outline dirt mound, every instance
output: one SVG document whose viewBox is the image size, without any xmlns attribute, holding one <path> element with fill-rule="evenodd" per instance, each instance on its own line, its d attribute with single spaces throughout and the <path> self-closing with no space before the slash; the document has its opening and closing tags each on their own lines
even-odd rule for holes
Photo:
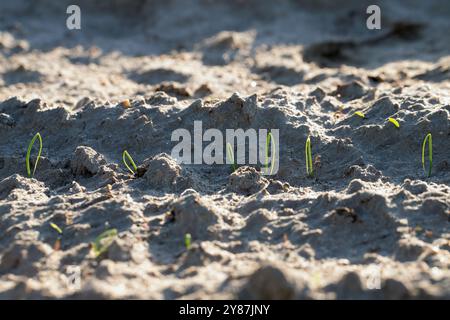
<svg viewBox="0 0 450 320">
<path fill-rule="evenodd" d="M 80 1 L 82 30 L 65 29 L 66 10 L 71 1 L 1 1 L 0 38 L 0 298 L 101 299 L 411 299 L 450 298 L 450 158 L 450 151 L 449 4 L 436 0 L 415 2 L 413 7 L 396 0 L 383 2 L 381 30 L 369 30 L 366 25 L 367 14 L 361 1 L 259 1 L 148 0 Z M 25 162 L 29 142 L 38 131 L 43 139 L 42 152 L 33 178 L 28 177 Z M 269 130 L 280 152 L 274 174 L 268 175 L 263 159 Z M 182 141 L 176 141 L 176 129 L 186 138 L 182 155 L 191 160 L 182 162 L 173 150 Z M 253 130 L 258 134 L 258 162 L 249 161 Z M 106 232 L 109 236 L 102 254 L 96 256 L 93 243 Z M 224 163 L 197 162 L 209 153 L 223 157 Z M 227 142 L 227 130 L 241 130 L 245 138 Z M 136 165 L 132 174 L 122 160 L 126 149 Z M 232 145 L 236 166 L 227 163 L 228 142 Z M 37 162 L 38 143 L 30 152 L 31 165 Z M 428 144 L 421 155 L 426 135 L 432 135 L 431 158 Z M 66 281 L 74 273 L 79 276 L 78 287 Z M 307 138 L 311 144 L 311 162 L 305 154 Z M 312 173 L 306 171 L 306 163 L 312 163 Z M 245 156 L 237 154 L 240 147 L 245 147 Z M 213 139 L 220 146 L 212 152 Z"/>
</svg>

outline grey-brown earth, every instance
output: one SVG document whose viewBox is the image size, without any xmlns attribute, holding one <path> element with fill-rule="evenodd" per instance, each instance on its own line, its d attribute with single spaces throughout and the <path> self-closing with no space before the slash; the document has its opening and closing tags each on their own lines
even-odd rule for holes
<svg viewBox="0 0 450 320">
<path fill-rule="evenodd" d="M 381 1 L 382 30 L 366 29 L 366 8 L 372 1 L 258 1 L 254 0 L 82 1 L 18 1 L 0 3 L 0 298 L 99 298 L 194 299 L 223 298 L 280 299 L 362 299 L 450 298 L 450 164 L 450 41 L 450 4 L 445 1 Z M 276 128 L 280 130 L 280 168 L 276 176 L 261 176 L 258 167 L 242 166 L 232 173 L 229 165 L 180 165 L 169 155 L 175 143 L 170 141 L 172 131 L 181 127 L 192 131 L 194 120 L 203 120 L 203 128 Z M 25 151 L 36 131 L 43 136 L 44 149 L 33 180 L 26 176 Z M 421 166 L 421 143 L 428 132 L 433 136 L 433 173 L 428 179 Z M 114 227 L 119 234 L 103 254 L 96 258 L 90 246 L 99 234 Z M 82 10 L 82 29 L 70 31 L 65 26 L 67 5 L 77 2 Z M 315 177 L 306 177 L 304 144 L 311 135 Z M 139 166 L 139 177 L 131 176 L 120 160 L 126 148 Z M 67 282 L 69 266 L 78 266 L 81 273 L 80 288 Z M 192 246 L 188 251 L 183 244 L 186 232 L 192 234 Z M 387 120 L 389 116 L 399 120 L 399 129 Z M 367 118 L 354 117 L 354 111 L 362 111 Z M 379 275 L 380 289 L 372 288 Z M 50 223 L 63 229 L 60 236 Z"/>
</svg>

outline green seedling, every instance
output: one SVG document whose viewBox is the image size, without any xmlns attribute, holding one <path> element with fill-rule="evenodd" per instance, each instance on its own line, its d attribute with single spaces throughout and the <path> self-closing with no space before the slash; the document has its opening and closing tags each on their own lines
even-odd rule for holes
<svg viewBox="0 0 450 320">
<path fill-rule="evenodd" d="M 233 172 L 237 169 L 237 167 L 235 162 L 233 149 L 230 143 L 227 143 L 227 154 L 228 158 L 231 163 L 232 168 Z"/>
<path fill-rule="evenodd" d="M 122 159 L 124 164 L 129 171 L 133 174 L 135 174 L 137 171 L 137 167 L 135 163 L 129 153 L 125 150 L 123 153 Z M 128 160 L 131 165 L 133 168 L 133 169 L 128 165 L 127 160 Z"/>
<path fill-rule="evenodd" d="M 389 122 L 393 123 L 396 128 L 399 128 L 400 126 L 399 122 L 395 119 L 391 117 L 389 118 L 388 119 Z"/>
<path fill-rule="evenodd" d="M 312 160 L 311 143 L 310 136 L 308 136 L 305 146 L 305 151 L 306 167 L 307 175 L 311 177 L 313 176 L 313 167 Z"/>
<path fill-rule="evenodd" d="M 26 166 L 28 177 L 31 178 L 34 176 L 42 151 L 42 139 L 40 133 L 36 133 L 36 134 L 32 139 L 29 144 L 26 156 Z M 30 156 L 32 148 L 36 140 L 37 138 L 39 141 L 39 149 L 37 157 L 34 166 L 33 172 L 31 172 L 30 161 Z"/>
<path fill-rule="evenodd" d="M 60 234 L 61 234 L 63 233 L 61 228 L 54 223 L 50 223 L 50 226 Z"/>
<path fill-rule="evenodd" d="M 425 149 L 427 141 L 428 141 L 428 145 L 429 153 L 428 155 L 429 161 L 428 178 L 429 177 L 431 176 L 432 166 L 432 137 L 431 133 L 428 133 L 423 142 L 422 147 L 422 165 L 423 169 L 425 172 L 426 174 L 425 163 Z"/>
<path fill-rule="evenodd" d="M 58 233 L 58 237 L 55 241 L 54 246 L 53 244 L 53 249 L 56 251 L 60 250 L 61 246 L 61 241 L 62 229 L 54 223 L 50 223 L 50 226 Z"/>
<path fill-rule="evenodd" d="M 98 236 L 92 244 L 92 253 L 93 251 L 95 257 L 97 257 L 106 252 L 109 247 L 110 246 L 117 235 L 117 229 L 111 229 L 104 232 Z"/>
<path fill-rule="evenodd" d="M 360 112 L 361 111 L 356 111 L 354 114 L 364 119 L 365 117 L 364 113 Z"/>
<path fill-rule="evenodd" d="M 187 250 L 189 250 L 191 246 L 191 242 L 192 238 L 190 233 L 186 233 L 188 234 L 185 234 L 185 246 Z"/>
<path fill-rule="evenodd" d="M 269 168 L 269 162 L 268 164 L 269 158 L 269 146 L 271 146 L 271 163 L 270 170 L 269 174 L 272 175 L 273 170 L 275 162 L 275 148 L 276 148 L 274 139 L 271 132 L 269 132 L 267 136 L 266 143 L 266 160 L 265 167 L 268 172 Z"/>
</svg>

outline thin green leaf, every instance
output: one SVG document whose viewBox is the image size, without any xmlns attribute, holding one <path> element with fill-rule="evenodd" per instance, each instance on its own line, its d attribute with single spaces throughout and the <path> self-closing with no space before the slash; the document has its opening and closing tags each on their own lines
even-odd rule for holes
<svg viewBox="0 0 450 320">
<path fill-rule="evenodd" d="M 54 223 L 50 223 L 50 226 L 54 229 L 60 234 L 62 234 L 62 229 Z"/>
<path fill-rule="evenodd" d="M 42 142 L 42 138 L 40 134 L 41 133 L 36 133 L 35 135 L 30 142 L 27 150 L 26 159 L 26 164 L 27 174 L 29 178 L 32 178 L 34 175 L 40 158 L 42 150 L 43 143 Z M 30 161 L 30 157 L 32 148 L 36 140 L 37 138 L 39 141 L 39 149 L 37 157 L 34 166 L 33 172 L 31 172 Z"/>
<path fill-rule="evenodd" d="M 123 153 L 122 159 L 124 164 L 129 171 L 133 174 L 135 174 L 137 171 L 137 167 L 130 154 L 125 150 Z M 127 160 L 129 161 L 133 168 L 133 169 L 128 165 Z"/>
<path fill-rule="evenodd" d="M 227 143 L 227 154 L 229 161 L 231 164 L 233 171 L 234 172 L 237 168 L 234 157 L 234 153 L 232 147 L 230 143 Z"/>
<path fill-rule="evenodd" d="M 305 151 L 306 167 L 307 175 L 311 177 L 312 176 L 313 176 L 312 154 L 311 149 L 311 143 L 310 136 L 308 136 L 305 146 Z"/>
<path fill-rule="evenodd" d="M 185 234 L 185 246 L 187 250 L 189 250 L 191 246 L 191 242 L 192 238 L 190 233 L 186 233 L 188 234 Z"/>
<path fill-rule="evenodd" d="M 364 112 L 363 114 L 361 111 L 356 111 L 354 114 L 362 118 L 365 118 Z"/>
<path fill-rule="evenodd" d="M 111 229 L 104 232 L 98 236 L 92 244 L 92 250 L 95 256 L 97 257 L 106 252 L 109 247 L 110 246 L 117 235 L 117 229 Z"/>
<path fill-rule="evenodd" d="M 431 175 L 432 169 L 432 136 L 429 132 L 423 141 L 422 148 L 422 165 L 423 169 L 425 172 L 426 174 L 425 163 L 425 149 L 427 141 L 428 141 L 429 153 L 428 158 L 429 156 L 429 162 L 428 177 L 432 176 Z"/>
<path fill-rule="evenodd" d="M 394 124 L 394 126 L 398 128 L 400 127 L 399 122 L 395 119 L 391 117 L 387 119 L 389 120 L 389 121 Z"/>
</svg>

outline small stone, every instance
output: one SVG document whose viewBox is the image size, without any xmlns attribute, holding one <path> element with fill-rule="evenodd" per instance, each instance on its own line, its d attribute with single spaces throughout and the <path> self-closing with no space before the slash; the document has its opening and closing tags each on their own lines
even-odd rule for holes
<svg viewBox="0 0 450 320">
<path fill-rule="evenodd" d="M 219 210 L 214 204 L 195 194 L 190 194 L 181 198 L 172 205 L 172 208 L 167 218 L 168 221 L 172 221 L 177 229 L 176 234 L 183 235 L 187 233 L 190 233 L 194 239 L 203 238 L 212 233 L 209 228 L 219 222 L 220 217 Z"/>
<path fill-rule="evenodd" d="M 241 193 L 249 195 L 253 194 L 266 188 L 269 184 L 268 180 L 261 176 L 261 175 L 256 169 L 251 167 L 244 166 L 240 167 L 230 175 L 229 180 L 229 186 L 231 190 L 237 193 Z"/>
<path fill-rule="evenodd" d="M 143 165 L 138 168 L 138 176 L 143 176 L 149 187 L 157 189 L 176 190 L 182 190 L 187 188 L 191 183 L 191 179 L 187 176 L 183 176 L 183 171 L 175 159 L 165 153 L 163 153 L 155 156 L 144 161 Z"/>
<path fill-rule="evenodd" d="M 71 160 L 71 168 L 72 172 L 76 175 L 87 176 L 93 176 L 99 172 L 102 165 L 106 165 L 106 161 L 102 155 L 90 147 L 84 146 L 78 146 L 75 151 L 73 160 Z"/>
<path fill-rule="evenodd" d="M 264 300 L 279 300 L 294 299 L 296 295 L 296 288 L 294 283 L 290 281 L 285 271 L 276 266 L 268 265 L 260 268 L 253 273 L 249 278 L 247 282 L 241 290 L 239 294 L 239 299 Z"/>
<path fill-rule="evenodd" d="M 131 108 L 131 104 L 129 100 L 130 99 L 126 99 L 122 101 L 121 104 L 125 109 Z"/>
<path fill-rule="evenodd" d="M 334 93 L 336 95 L 340 98 L 344 100 L 348 101 L 356 99 L 363 97 L 366 93 L 366 89 L 360 82 L 356 81 L 352 81 L 352 82 L 341 85 L 339 85 Z"/>
</svg>

